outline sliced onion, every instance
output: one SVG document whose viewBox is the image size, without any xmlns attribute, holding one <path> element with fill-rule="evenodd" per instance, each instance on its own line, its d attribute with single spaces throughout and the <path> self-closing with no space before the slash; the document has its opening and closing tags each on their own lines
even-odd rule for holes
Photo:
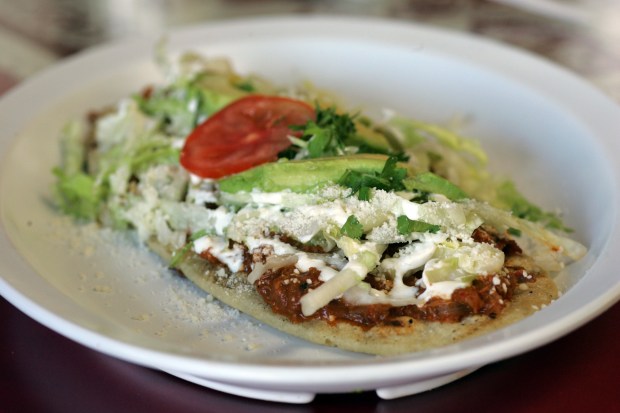
<svg viewBox="0 0 620 413">
<path fill-rule="evenodd" d="M 259 262 L 255 263 L 253 270 L 248 274 L 248 280 L 252 285 L 267 271 L 281 268 L 296 264 L 298 260 L 297 255 L 291 254 L 284 255 L 272 255 L 268 257 L 264 263 Z"/>
</svg>

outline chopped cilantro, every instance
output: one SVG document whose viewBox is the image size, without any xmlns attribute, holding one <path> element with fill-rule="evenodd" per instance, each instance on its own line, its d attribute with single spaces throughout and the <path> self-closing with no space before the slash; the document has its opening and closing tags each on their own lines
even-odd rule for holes
<svg viewBox="0 0 620 413">
<path fill-rule="evenodd" d="M 361 187 L 360 187 L 357 193 L 358 193 L 358 199 L 362 200 L 363 201 L 369 201 L 370 199 L 370 188 L 367 186 L 363 186 Z"/>
<path fill-rule="evenodd" d="M 522 234 L 520 229 L 509 227 L 507 230 L 508 234 L 519 237 Z"/>
<path fill-rule="evenodd" d="M 326 108 L 322 108 L 317 105 L 315 109 L 317 119 L 309 121 L 304 125 L 292 128 L 303 132 L 301 140 L 308 143 L 304 146 L 307 152 L 305 157 L 312 158 L 341 155 L 345 154 L 345 142 L 356 133 L 356 128 L 352 117 L 348 114 L 339 114 L 334 107 Z"/>
<path fill-rule="evenodd" d="M 238 82 L 234 84 L 235 87 L 243 91 L 248 92 L 256 92 L 256 88 L 255 87 L 251 81 L 246 79 Z"/>
<path fill-rule="evenodd" d="M 403 181 L 407 175 L 407 170 L 398 166 L 399 157 L 395 156 L 392 156 L 388 158 L 382 171 L 380 174 L 380 177 L 389 181 L 392 190 L 404 190 L 405 188 Z"/>
<path fill-rule="evenodd" d="M 358 118 L 358 114 L 339 113 L 335 107 L 322 108 L 317 104 L 315 108 L 316 118 L 303 125 L 292 125 L 291 130 L 301 132 L 301 138 L 290 136 L 291 146 L 279 154 L 279 158 L 298 159 L 314 158 L 366 153 L 373 154 L 381 154 L 397 157 L 399 161 L 406 161 L 409 157 L 401 150 L 393 150 L 394 146 L 387 142 L 385 134 L 369 128 L 369 120 Z"/>
<path fill-rule="evenodd" d="M 410 220 L 406 215 L 402 215 L 397 218 L 397 229 L 400 235 L 407 235 L 414 232 L 426 232 L 435 233 L 440 230 L 440 226 L 416 220 Z"/>
<path fill-rule="evenodd" d="M 354 215 L 350 215 L 344 225 L 342 226 L 341 231 L 342 234 L 355 239 L 361 239 L 363 232 L 363 227 L 359 221 Z"/>
<path fill-rule="evenodd" d="M 360 200 L 369 200 L 369 188 L 375 188 L 390 191 L 397 191 L 404 190 L 405 186 L 403 182 L 407 174 L 407 170 L 397 166 L 398 158 L 393 156 L 387 159 L 382 171 L 380 173 L 374 172 L 364 172 L 356 170 L 347 170 L 343 175 L 338 182 L 341 185 L 351 188 L 354 194 L 357 193 Z"/>
<path fill-rule="evenodd" d="M 348 114 L 338 114 L 333 107 L 325 109 L 317 107 L 316 112 L 316 121 L 311 121 L 306 125 L 305 134 L 310 136 L 308 143 L 309 156 L 312 158 L 323 156 L 340 155 L 344 153 L 345 146 L 344 141 L 351 135 L 355 133 L 356 129 L 352 119 Z"/>
</svg>

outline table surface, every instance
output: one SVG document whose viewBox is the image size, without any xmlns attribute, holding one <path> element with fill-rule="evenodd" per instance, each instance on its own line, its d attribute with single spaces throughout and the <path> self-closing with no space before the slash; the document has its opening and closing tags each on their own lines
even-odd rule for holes
<svg viewBox="0 0 620 413">
<path fill-rule="evenodd" d="M 461 411 L 492 412 L 620 412 L 620 393 L 618 389 L 620 365 L 617 349 L 620 338 L 620 303 L 596 319 L 561 339 L 528 353 L 486 366 L 458 381 L 425 393 L 393 400 L 380 400 L 374 392 L 351 394 L 319 395 L 308 405 L 290 405 L 252 400 L 221 393 L 186 382 L 161 372 L 123 362 L 86 348 L 54 332 L 30 319 L 5 301 L 0 299 L 0 325 L 4 328 L 0 337 L 0 412 L 102 412 L 128 413 L 155 412 L 159 413 L 232 412 L 252 411 L 258 413 L 280 412 L 323 413 L 347 411 L 393 413 L 403 412 L 432 413 Z"/>
<path fill-rule="evenodd" d="M 288 405 L 245 399 L 201 387 L 157 371 L 127 363 L 90 350 L 59 335 L 25 316 L 4 300 L 0 298 L 0 412 L 165 412 L 280 411 L 301 412 L 354 410 L 359 412 L 494 411 L 514 412 L 563 411 L 620 411 L 620 357 L 616 351 L 620 338 L 620 303 L 580 329 L 552 343 L 530 352 L 486 366 L 459 381 L 422 394 L 389 401 L 381 400 L 373 393 L 320 395 L 309 405 Z M 499 0 L 495 1 L 475 0 L 301 0 L 291 1 L 229 0 L 160 2 L 109 0 L 102 1 L 0 0 L 0 93 L 62 58 L 88 47 L 124 36 L 149 32 L 163 28 L 250 15 L 313 14 L 380 16 L 414 23 L 419 22 L 453 30 L 473 33 L 528 50 L 576 72 L 615 100 L 620 100 L 620 3 L 616 0 Z"/>
</svg>

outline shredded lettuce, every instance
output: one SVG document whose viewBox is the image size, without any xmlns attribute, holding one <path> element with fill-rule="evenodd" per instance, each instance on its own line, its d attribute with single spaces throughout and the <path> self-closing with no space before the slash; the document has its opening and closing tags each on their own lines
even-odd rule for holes
<svg viewBox="0 0 620 413">
<path fill-rule="evenodd" d="M 471 200 L 467 202 L 466 207 L 483 219 L 486 224 L 493 226 L 501 232 L 510 230 L 515 237 L 518 232 L 520 237 L 531 242 L 534 247 L 530 253 L 532 255 L 540 255 L 542 259 L 536 261 L 543 266 L 545 270 L 553 272 L 561 270 L 566 261 L 576 261 L 580 259 L 586 254 L 587 250 L 581 243 L 559 234 L 552 229 L 545 228 L 541 223 L 520 218 L 509 212 L 492 206 L 486 203 Z"/>
<path fill-rule="evenodd" d="M 131 156 L 126 158 L 125 162 L 130 165 L 131 171 L 136 172 L 144 170 L 154 165 L 171 164 L 177 164 L 180 150 L 178 148 L 172 147 L 169 141 L 158 136 L 140 143 L 136 148 L 134 152 Z"/>
<path fill-rule="evenodd" d="M 93 174 L 96 178 L 97 185 L 104 187 L 110 187 L 112 193 L 121 194 L 126 192 L 128 182 L 134 175 L 154 165 L 171 164 L 178 163 L 179 150 L 175 145 L 174 139 L 159 132 L 157 123 L 152 122 L 147 116 L 140 111 L 135 103 L 130 101 L 123 105 L 118 112 L 106 118 L 101 119 L 96 130 L 97 143 L 101 149 L 97 152 L 98 158 L 93 162 L 94 166 Z"/>
<path fill-rule="evenodd" d="M 510 210 L 518 217 L 534 222 L 538 222 L 549 228 L 560 230 L 566 232 L 572 232 L 572 229 L 565 226 L 561 219 L 556 213 L 545 211 L 540 208 L 529 201 L 518 191 L 513 182 L 509 181 L 504 181 L 499 184 L 496 189 L 496 196 L 494 205 L 504 209 Z"/>
<path fill-rule="evenodd" d="M 100 117 L 92 133 L 98 150 L 88 158 L 88 170 L 86 170 L 86 144 L 84 140 L 86 133 L 79 123 L 71 123 L 64 129 L 61 138 L 61 164 L 52 171 L 57 179 L 54 191 L 56 201 L 62 211 L 79 218 L 91 220 L 98 219 L 103 220 L 115 227 L 125 227 L 127 223 L 123 216 L 128 204 L 134 197 L 127 193 L 130 181 L 138 174 L 155 165 L 172 165 L 178 163 L 179 150 L 172 138 L 159 132 L 157 124 L 140 111 L 134 101 L 123 101 L 115 112 Z"/>
<path fill-rule="evenodd" d="M 442 228 L 438 225 L 434 225 L 422 221 L 409 219 L 406 215 L 401 215 L 397 217 L 397 229 L 399 234 L 404 235 L 408 235 L 415 232 L 419 233 L 422 232 L 427 232 L 434 233 L 438 232 Z"/>
<path fill-rule="evenodd" d="M 102 196 L 102 192 L 99 186 L 97 186 L 93 177 L 81 172 L 70 174 L 61 168 L 54 168 L 53 172 L 57 179 L 55 187 L 55 200 L 63 213 L 71 215 L 81 219 L 92 220 L 97 217 Z"/>
<path fill-rule="evenodd" d="M 231 102 L 251 93 L 276 94 L 275 90 L 271 84 L 255 76 L 242 76 L 236 73 L 227 61 L 220 59 L 206 59 L 199 55 L 192 53 L 183 54 L 178 60 L 170 60 L 165 52 L 165 45 L 161 44 L 157 52 L 157 60 L 163 72 L 167 74 L 168 82 L 164 86 L 148 89 L 144 92 L 133 97 L 143 112 L 161 123 L 163 128 L 167 133 L 184 138 L 199 124 Z"/>
<path fill-rule="evenodd" d="M 456 201 L 468 198 L 472 198 L 488 202 L 492 205 L 512 212 L 518 217 L 535 222 L 539 222 L 549 228 L 570 232 L 570 228 L 565 226 L 558 214 L 541 209 L 521 194 L 512 181 L 494 176 L 487 168 L 487 155 L 476 140 L 470 139 L 444 127 L 398 116 L 394 116 L 387 121 L 384 127 L 398 139 L 410 157 L 410 165 L 418 174 L 405 182 L 408 189 L 415 189 L 431 193 L 438 193 Z"/>
<path fill-rule="evenodd" d="M 458 187 L 449 181 L 430 172 L 422 172 L 408 179 L 404 183 L 404 185 L 407 189 L 420 191 L 432 194 L 438 194 L 446 196 L 448 199 L 456 201 L 468 198 L 467 194 Z"/>
<path fill-rule="evenodd" d="M 248 94 L 247 86 L 238 87 L 227 74 L 211 73 L 204 73 L 191 79 L 182 78 L 173 83 L 162 88 L 155 89 L 147 93 L 137 94 L 133 97 L 143 112 L 161 123 L 164 130 L 169 134 L 181 137 L 185 137 L 199 124 L 228 104 Z"/>
<path fill-rule="evenodd" d="M 475 161 L 482 165 L 487 164 L 487 156 L 485 152 L 475 140 L 465 138 L 450 130 L 441 126 L 416 120 L 395 116 L 390 119 L 387 124 L 399 131 L 399 135 L 405 148 L 410 147 L 414 147 L 431 139 L 435 140 L 445 147 L 449 148 L 460 153 L 472 156 Z"/>
<path fill-rule="evenodd" d="M 62 131 L 60 141 L 61 159 L 60 166 L 54 168 L 53 173 L 57 179 L 54 188 L 54 195 L 55 201 L 63 212 L 81 219 L 92 220 L 97 216 L 99 207 L 103 194 L 93 177 L 83 171 L 86 156 L 84 144 L 84 133 L 82 125 L 78 122 L 69 122 Z"/>
<path fill-rule="evenodd" d="M 158 89 L 147 95 L 143 94 L 134 96 L 134 98 L 143 112 L 152 117 L 159 120 L 168 132 L 174 135 L 181 136 L 187 135 L 190 132 L 204 119 L 208 116 L 205 99 L 199 88 L 192 82 L 181 82 L 164 89 Z"/>
<path fill-rule="evenodd" d="M 176 250 L 173 254 L 169 264 L 170 267 L 173 268 L 177 267 L 182 261 L 183 259 L 189 252 L 193 246 L 195 241 L 207 234 L 207 231 L 203 229 L 196 232 L 191 235 L 187 243 L 182 247 Z"/>
<path fill-rule="evenodd" d="M 308 293 L 301 297 L 300 302 L 303 314 L 307 316 L 312 314 L 335 298 L 363 281 L 367 274 L 377 266 L 386 247 L 386 245 L 355 240 L 349 237 L 344 236 L 337 241 L 338 245 L 344 252 L 348 259 L 348 261 L 342 269 L 335 276 Z"/>
</svg>

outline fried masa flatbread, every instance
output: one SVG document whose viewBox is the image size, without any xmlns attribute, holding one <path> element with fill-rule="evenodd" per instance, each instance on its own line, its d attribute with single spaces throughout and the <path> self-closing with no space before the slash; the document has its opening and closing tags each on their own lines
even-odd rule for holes
<svg viewBox="0 0 620 413">
<path fill-rule="evenodd" d="M 282 315 L 274 313 L 254 288 L 248 283 L 244 274 L 232 274 L 224 268 L 212 264 L 190 252 L 178 268 L 188 279 L 220 301 L 247 314 L 264 323 L 286 333 L 315 343 L 332 346 L 351 351 L 379 355 L 394 355 L 440 347 L 490 332 L 523 319 L 557 298 L 558 290 L 553 280 L 546 276 L 540 274 L 534 283 L 526 283 L 527 289 L 517 288 L 508 306 L 495 319 L 485 315 L 471 316 L 458 323 L 422 321 L 414 320 L 399 326 L 380 324 L 366 330 L 358 326 L 343 322 L 331 324 L 323 320 L 311 320 L 300 323 L 294 323 Z M 170 260 L 173 251 L 155 240 L 150 240 L 148 244 L 150 248 L 165 260 Z"/>
</svg>

